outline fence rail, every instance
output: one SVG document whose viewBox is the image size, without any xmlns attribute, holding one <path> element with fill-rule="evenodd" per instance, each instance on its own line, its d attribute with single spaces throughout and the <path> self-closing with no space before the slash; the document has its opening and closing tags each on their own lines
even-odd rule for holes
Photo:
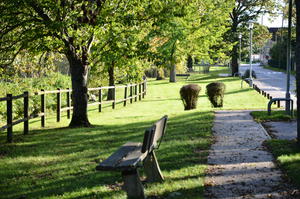
<svg viewBox="0 0 300 199">
<path fill-rule="evenodd" d="M 0 127 L 0 131 L 7 130 L 7 142 L 13 142 L 13 126 L 18 125 L 16 124 L 24 123 L 23 132 L 24 136 L 29 133 L 29 120 L 36 118 L 41 118 L 41 127 L 45 127 L 46 121 L 46 95 L 52 94 L 56 94 L 56 121 L 60 123 L 61 117 L 61 112 L 67 111 L 67 118 L 70 119 L 73 108 L 72 103 L 72 89 L 68 88 L 66 89 L 62 89 L 58 88 L 57 90 L 46 91 L 42 89 L 41 91 L 30 94 L 27 91 L 22 94 L 14 96 L 11 94 L 7 94 L 7 96 L 0 98 L 0 102 L 6 101 L 6 125 Z M 88 103 L 88 106 L 94 106 L 98 105 L 98 111 L 102 113 L 102 105 L 106 104 L 110 104 L 114 110 L 117 103 L 123 103 L 123 106 L 126 106 L 128 100 L 131 104 L 134 101 L 142 100 L 146 94 L 147 88 L 147 81 L 142 82 L 137 84 L 131 84 L 116 86 L 109 86 L 94 88 L 87 88 L 91 92 L 98 91 L 98 101 L 96 102 Z M 13 101 L 18 99 L 23 99 L 23 118 L 17 120 L 13 120 Z M 40 96 L 40 112 L 35 114 L 29 114 L 29 98 L 34 96 Z M 111 90 L 112 88 L 113 92 L 113 100 L 103 100 L 103 90 Z M 116 94 L 116 89 L 124 89 L 124 97 L 120 99 L 117 99 Z M 66 94 L 66 106 L 62 107 L 62 94 Z"/>
</svg>

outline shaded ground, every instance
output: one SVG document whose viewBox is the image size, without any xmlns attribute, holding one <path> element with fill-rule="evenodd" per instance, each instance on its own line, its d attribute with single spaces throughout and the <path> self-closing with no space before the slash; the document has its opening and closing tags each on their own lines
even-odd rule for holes
<svg viewBox="0 0 300 199">
<path fill-rule="evenodd" d="M 260 124 L 253 121 L 249 111 L 217 111 L 215 114 L 215 120 L 213 129 L 216 141 L 212 146 L 208 159 L 209 166 L 208 173 L 205 180 L 205 196 L 208 198 L 217 198 L 228 199 L 234 198 L 238 199 L 247 198 L 280 198 L 284 199 L 291 198 L 299 198 L 298 192 L 289 184 L 284 179 L 282 172 L 276 166 L 273 162 L 273 156 L 263 146 L 263 142 L 271 138 L 269 136 Z"/>
<path fill-rule="evenodd" d="M 263 125 L 267 130 L 269 134 L 273 137 L 277 139 L 291 140 L 296 139 L 297 135 L 297 123 L 296 121 L 286 122 L 280 122 L 276 121 L 278 122 L 264 122 Z"/>
</svg>

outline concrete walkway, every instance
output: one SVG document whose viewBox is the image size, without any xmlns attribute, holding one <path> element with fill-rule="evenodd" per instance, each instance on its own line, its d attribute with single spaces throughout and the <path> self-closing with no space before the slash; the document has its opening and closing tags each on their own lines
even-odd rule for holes
<svg viewBox="0 0 300 199">
<path fill-rule="evenodd" d="M 239 199 L 262 198 L 260 199 L 275 198 L 285 199 L 292 198 L 300 198 L 297 191 L 289 184 L 284 180 L 283 175 L 273 162 L 273 157 L 263 146 L 263 142 L 270 138 L 264 129 L 260 124 L 253 121 L 249 111 L 216 111 L 213 130 L 216 142 L 212 146 L 208 159 L 209 166 L 208 173 L 205 180 L 205 197 L 209 199 Z"/>
<path fill-rule="evenodd" d="M 256 72 L 257 78 L 258 79 L 254 79 L 253 83 L 257 85 L 260 89 L 268 93 L 274 98 L 285 98 L 286 92 L 287 79 L 287 75 L 286 74 L 282 72 L 278 72 L 263 68 L 263 67 L 258 64 L 252 64 L 252 69 Z M 291 97 L 294 101 L 294 107 L 296 107 L 295 85 L 295 78 L 292 74 L 290 77 L 290 89 Z M 249 69 L 249 64 L 242 64 L 242 65 L 239 69 L 242 75 L 243 73 L 244 75 L 245 70 Z M 281 103 L 282 106 L 285 103 Z"/>
</svg>

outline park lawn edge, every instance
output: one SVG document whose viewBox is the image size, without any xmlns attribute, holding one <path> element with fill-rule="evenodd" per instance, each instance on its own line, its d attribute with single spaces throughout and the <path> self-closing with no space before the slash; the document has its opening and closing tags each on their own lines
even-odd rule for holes
<svg viewBox="0 0 300 199">
<path fill-rule="evenodd" d="M 280 167 L 282 171 L 285 175 L 288 181 L 290 181 L 298 188 L 300 188 L 300 149 L 299 144 L 297 144 L 296 140 L 284 140 L 272 139 L 267 141 L 266 140 L 265 145 L 268 149 L 273 155 L 275 159 L 276 164 Z"/>
<path fill-rule="evenodd" d="M 269 116 L 267 111 L 253 111 L 250 113 L 252 117 L 253 117 L 256 122 L 260 122 L 260 123 L 272 121 L 291 121 L 295 119 L 296 117 L 296 111 L 294 111 L 294 115 L 292 118 L 291 116 L 286 114 L 284 110 L 272 110 L 271 115 L 270 114 Z"/>
</svg>

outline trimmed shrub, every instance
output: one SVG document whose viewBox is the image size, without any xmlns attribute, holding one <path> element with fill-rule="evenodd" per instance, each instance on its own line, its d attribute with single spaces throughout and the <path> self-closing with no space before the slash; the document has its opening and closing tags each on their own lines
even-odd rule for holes
<svg viewBox="0 0 300 199">
<path fill-rule="evenodd" d="M 247 69 L 242 77 L 243 79 L 251 77 L 250 76 L 250 71 L 251 70 Z M 252 77 L 256 79 L 257 78 L 256 74 L 254 70 L 252 70 Z"/>
<path fill-rule="evenodd" d="M 184 110 L 188 110 L 195 109 L 197 105 L 198 97 L 199 93 L 201 89 L 201 87 L 199 85 L 195 84 L 184 85 L 180 90 L 180 95 L 184 105 Z"/>
<path fill-rule="evenodd" d="M 223 100 L 225 89 L 225 84 L 220 82 L 215 82 L 208 84 L 206 87 L 206 94 L 207 94 L 210 101 L 213 107 L 223 107 Z"/>
</svg>

